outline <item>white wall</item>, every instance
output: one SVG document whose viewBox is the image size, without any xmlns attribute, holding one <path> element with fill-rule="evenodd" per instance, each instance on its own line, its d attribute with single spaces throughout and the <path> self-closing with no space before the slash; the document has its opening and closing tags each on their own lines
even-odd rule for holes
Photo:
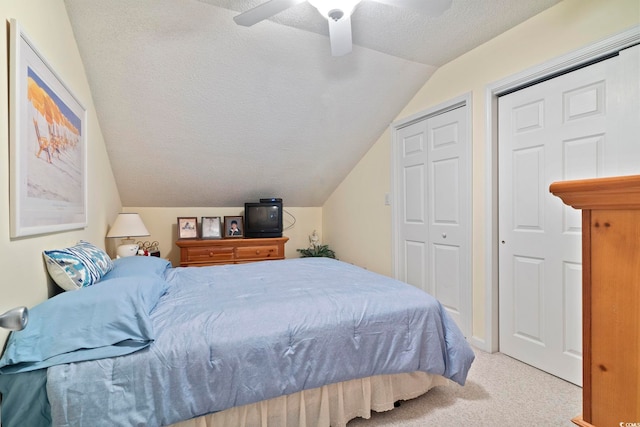
<svg viewBox="0 0 640 427">
<path fill-rule="evenodd" d="M 3 48 L 0 58 L 0 107 L 0 198 L 4 201 L 0 210 L 0 269 L 3 273 L 3 278 L 0 282 L 0 312 L 19 305 L 31 307 L 49 297 L 57 288 L 48 278 L 41 251 L 71 245 L 82 238 L 104 248 L 108 220 L 113 220 L 120 208 L 120 200 L 105 148 L 84 69 L 62 0 L 1 0 L 0 5 L 0 14 L 5 20 L 5 30 L 0 32 L 0 44 Z M 8 32 L 10 18 L 15 18 L 43 56 L 84 106 L 87 110 L 88 180 L 88 227 L 84 229 L 11 240 L 9 232 L 9 127 L 7 106 L 8 92 Z M 0 341 L 4 340 L 8 332 L 2 330 L 0 334 Z"/>
<path fill-rule="evenodd" d="M 339 259 L 391 277 L 391 207 L 385 204 L 385 195 L 390 192 L 390 162 L 391 150 L 389 142 L 391 137 L 388 129 L 334 192 L 323 207 L 323 220 L 324 242 L 335 250 Z"/>
<path fill-rule="evenodd" d="M 487 150 L 485 138 L 486 103 L 485 90 L 490 84 L 588 45 L 640 23 L 640 2 L 636 0 L 565 0 L 440 68 L 414 97 L 398 116 L 397 121 L 467 93 L 472 93 L 473 205 L 473 336 L 482 341 L 485 335 L 485 251 L 487 237 L 485 233 L 485 205 L 487 174 L 485 167 Z M 325 203 L 323 211 L 323 228 L 326 241 L 347 260 L 387 275 L 392 273 L 391 244 L 391 209 L 383 204 L 384 194 L 390 191 L 390 134 L 387 130 L 369 152 Z"/>
</svg>

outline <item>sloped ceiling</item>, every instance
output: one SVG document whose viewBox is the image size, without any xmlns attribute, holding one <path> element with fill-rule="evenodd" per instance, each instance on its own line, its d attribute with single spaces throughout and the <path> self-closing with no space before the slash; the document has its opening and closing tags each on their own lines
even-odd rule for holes
<svg viewBox="0 0 640 427">
<path fill-rule="evenodd" d="M 269 196 L 282 197 L 286 206 L 320 206 L 438 67 L 558 2 L 554 0 L 519 1 L 511 0 L 454 0 L 451 8 L 439 17 L 430 17 L 405 9 L 363 0 L 352 15 L 354 52 L 344 57 L 331 57 L 326 22 L 308 3 L 302 3 L 251 27 L 237 26 L 232 17 L 262 2 L 255 0 L 64 0 L 87 73 L 99 122 L 124 206 L 158 207 L 241 206 L 246 202 Z"/>
</svg>

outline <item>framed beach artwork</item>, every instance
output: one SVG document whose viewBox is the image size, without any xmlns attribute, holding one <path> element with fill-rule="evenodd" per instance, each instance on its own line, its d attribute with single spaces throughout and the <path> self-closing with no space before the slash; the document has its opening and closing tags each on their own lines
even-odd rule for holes
<svg viewBox="0 0 640 427">
<path fill-rule="evenodd" d="M 31 42 L 17 21 L 12 19 L 10 23 L 9 81 L 10 171 L 10 210 L 11 238 L 83 228 L 87 226 L 87 177 L 86 110 Z"/>
</svg>

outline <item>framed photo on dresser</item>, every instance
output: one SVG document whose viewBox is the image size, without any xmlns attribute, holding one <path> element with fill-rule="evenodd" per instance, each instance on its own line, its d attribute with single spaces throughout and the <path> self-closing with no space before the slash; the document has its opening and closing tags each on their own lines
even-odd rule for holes
<svg viewBox="0 0 640 427">
<path fill-rule="evenodd" d="M 198 228 L 197 217 L 177 217 L 178 239 L 188 239 L 192 238 L 194 239 L 198 237 Z"/>
<path fill-rule="evenodd" d="M 243 231 L 243 216 L 224 216 L 225 234 L 225 238 L 244 238 Z"/>
<path fill-rule="evenodd" d="M 218 239 L 222 238 L 222 228 L 221 217 L 201 217 L 201 239 Z"/>
</svg>

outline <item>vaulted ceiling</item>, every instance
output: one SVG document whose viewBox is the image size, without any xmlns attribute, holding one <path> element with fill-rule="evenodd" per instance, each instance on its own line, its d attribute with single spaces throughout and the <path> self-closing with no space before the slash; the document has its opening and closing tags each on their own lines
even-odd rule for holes
<svg viewBox="0 0 640 427">
<path fill-rule="evenodd" d="M 244 202 L 268 196 L 282 197 L 286 206 L 321 206 L 324 202 L 438 67 L 560 1 L 558 0 L 454 0 L 450 9 L 437 17 L 368 0 L 363 0 L 352 14 L 353 51 L 345 56 L 331 57 L 326 20 L 308 3 L 302 3 L 250 27 L 237 26 L 232 17 L 267 0 L 64 0 L 89 81 L 99 121 L 123 205 L 159 207 L 242 206 Z"/>
</svg>

